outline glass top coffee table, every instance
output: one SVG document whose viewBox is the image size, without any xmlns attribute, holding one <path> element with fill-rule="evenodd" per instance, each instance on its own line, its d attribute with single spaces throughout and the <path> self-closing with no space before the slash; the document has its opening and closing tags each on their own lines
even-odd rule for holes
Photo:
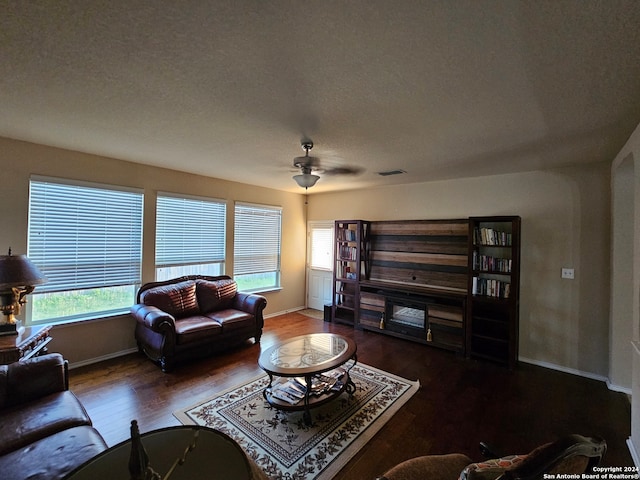
<svg viewBox="0 0 640 480">
<path fill-rule="evenodd" d="M 352 395 L 357 388 L 349 376 L 349 372 L 357 362 L 357 349 L 355 341 L 346 337 L 332 333 L 315 333 L 290 338 L 265 350 L 258 359 L 259 366 L 269 375 L 270 381 L 263 393 L 265 400 L 274 407 L 282 410 L 293 411 L 304 410 L 304 423 L 311 424 L 310 409 L 321 405 L 334 399 L 344 391 Z M 353 360 L 347 367 L 346 363 Z"/>
</svg>

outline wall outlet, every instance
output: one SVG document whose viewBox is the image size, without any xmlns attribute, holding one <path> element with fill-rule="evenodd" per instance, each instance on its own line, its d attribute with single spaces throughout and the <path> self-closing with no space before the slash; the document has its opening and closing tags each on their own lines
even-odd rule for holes
<svg viewBox="0 0 640 480">
<path fill-rule="evenodd" d="M 574 269 L 572 268 L 562 268 L 562 270 L 561 277 L 564 279 L 574 279 Z"/>
</svg>

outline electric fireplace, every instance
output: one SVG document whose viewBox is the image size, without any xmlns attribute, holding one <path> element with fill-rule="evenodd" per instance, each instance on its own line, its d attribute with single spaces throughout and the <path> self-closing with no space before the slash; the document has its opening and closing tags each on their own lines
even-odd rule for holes
<svg viewBox="0 0 640 480">
<path fill-rule="evenodd" d="M 409 301 L 410 300 L 387 297 L 386 301 L 385 316 L 385 328 L 405 335 L 415 336 L 421 338 L 425 338 L 426 334 L 427 316 L 427 305 L 422 303 Z"/>
</svg>

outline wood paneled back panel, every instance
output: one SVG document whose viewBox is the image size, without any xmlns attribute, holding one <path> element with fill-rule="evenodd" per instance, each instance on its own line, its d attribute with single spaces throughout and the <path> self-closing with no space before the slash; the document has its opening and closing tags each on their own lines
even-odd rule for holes
<svg viewBox="0 0 640 480">
<path fill-rule="evenodd" d="M 411 285 L 462 292 L 467 291 L 468 265 L 468 219 L 456 219 L 452 220 L 419 220 L 371 222 L 370 245 L 370 257 L 371 261 L 370 280 Z"/>
</svg>

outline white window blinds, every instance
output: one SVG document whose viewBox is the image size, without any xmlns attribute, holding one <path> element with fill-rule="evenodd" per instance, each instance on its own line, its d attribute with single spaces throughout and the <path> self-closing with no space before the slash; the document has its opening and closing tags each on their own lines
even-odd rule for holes
<svg viewBox="0 0 640 480">
<path fill-rule="evenodd" d="M 332 269 L 333 249 L 333 227 L 323 227 L 313 226 L 311 229 L 311 247 L 310 264 L 311 268 L 330 270 Z"/>
<path fill-rule="evenodd" d="M 40 269 L 49 281 L 38 288 L 37 293 L 68 291 L 93 288 L 141 284 L 141 273 L 142 217 L 143 192 L 107 187 L 68 183 L 44 179 L 31 179 L 30 186 L 30 202 L 28 236 L 28 256 Z"/>
<path fill-rule="evenodd" d="M 181 197 L 164 194 L 159 194 L 157 200 L 156 237 L 156 267 L 165 267 L 177 265 L 192 265 L 225 261 L 225 241 L 226 205 L 223 201 Z"/>
<path fill-rule="evenodd" d="M 235 207 L 234 238 L 234 275 L 239 275 L 272 272 L 279 272 L 280 266 L 281 224 L 281 207 L 275 207 L 236 203 Z"/>
</svg>

